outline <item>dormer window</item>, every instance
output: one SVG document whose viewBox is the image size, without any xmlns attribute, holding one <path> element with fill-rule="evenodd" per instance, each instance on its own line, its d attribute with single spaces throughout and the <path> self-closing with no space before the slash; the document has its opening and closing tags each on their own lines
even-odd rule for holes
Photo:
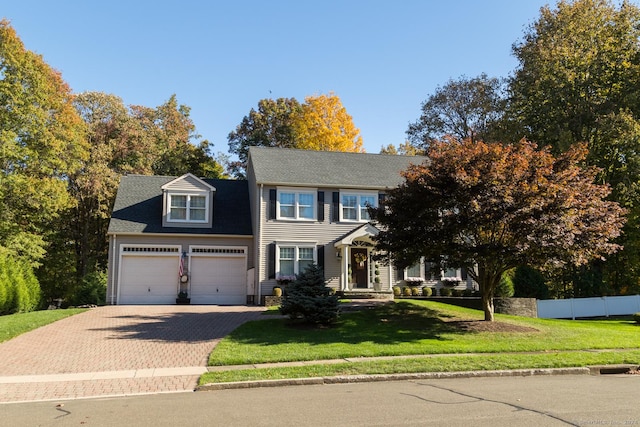
<svg viewBox="0 0 640 427">
<path fill-rule="evenodd" d="M 205 181 L 190 174 L 186 174 L 171 181 L 161 187 L 163 192 L 163 227 L 207 228 L 213 226 L 213 212 L 216 189 Z"/>
<path fill-rule="evenodd" d="M 169 194 L 169 212 L 168 221 L 194 222 L 198 222 L 202 223 L 207 221 L 207 195 L 202 195 Z"/>
</svg>

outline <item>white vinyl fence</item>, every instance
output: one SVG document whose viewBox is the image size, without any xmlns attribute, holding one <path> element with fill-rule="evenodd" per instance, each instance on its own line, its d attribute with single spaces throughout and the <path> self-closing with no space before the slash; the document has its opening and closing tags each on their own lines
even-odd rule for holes
<svg viewBox="0 0 640 427">
<path fill-rule="evenodd" d="M 594 317 L 620 315 L 628 315 L 640 312 L 640 295 L 634 295 L 630 296 L 617 296 L 585 298 L 560 299 L 556 300 L 537 300 L 537 310 L 539 318 L 569 318 L 574 319 L 578 317 Z"/>
</svg>

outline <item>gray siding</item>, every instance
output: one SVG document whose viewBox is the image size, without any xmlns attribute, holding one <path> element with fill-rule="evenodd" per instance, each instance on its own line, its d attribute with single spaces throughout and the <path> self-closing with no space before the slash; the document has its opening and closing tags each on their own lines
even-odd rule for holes
<svg viewBox="0 0 640 427">
<path fill-rule="evenodd" d="M 341 261 L 335 255 L 336 250 L 334 244 L 338 239 L 364 224 L 353 222 L 331 222 L 331 193 L 340 189 L 334 188 L 317 188 L 317 191 L 325 191 L 324 221 L 267 220 L 269 190 L 277 188 L 273 186 L 264 186 L 262 190 L 262 202 L 260 206 L 260 217 L 262 221 L 258 226 L 261 230 L 261 242 L 256 251 L 259 255 L 259 264 L 256 270 L 256 282 L 261 288 L 261 295 L 270 295 L 272 288 L 276 283 L 274 279 L 268 279 L 267 274 L 268 267 L 267 246 L 275 242 L 304 242 L 325 246 L 324 264 L 325 277 L 328 281 L 329 286 L 336 288 L 340 287 Z M 380 264 L 380 277 L 383 290 L 390 290 L 388 268 Z M 258 198 L 260 188 L 250 183 L 249 187 L 256 190 Z M 259 239 L 257 233 L 256 243 Z"/>
</svg>

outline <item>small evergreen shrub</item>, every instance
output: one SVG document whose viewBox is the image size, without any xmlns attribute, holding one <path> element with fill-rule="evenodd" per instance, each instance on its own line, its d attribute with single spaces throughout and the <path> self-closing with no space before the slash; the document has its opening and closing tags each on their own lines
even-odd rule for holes
<svg viewBox="0 0 640 427">
<path fill-rule="evenodd" d="M 402 288 L 402 290 L 403 296 L 408 297 L 410 297 L 412 294 L 411 288 L 407 286 L 406 286 Z"/>
<path fill-rule="evenodd" d="M 462 295 L 462 290 L 457 289 L 453 288 L 455 289 L 451 289 L 451 296 L 456 297 L 461 297 Z"/>
<path fill-rule="evenodd" d="M 325 283 L 323 271 L 319 266 L 312 264 L 290 284 L 287 287 L 287 291 L 282 301 L 280 308 L 280 312 L 284 315 L 288 315 L 291 320 L 299 322 L 320 325 L 329 325 L 337 320 L 339 308 L 339 300 L 331 288 L 327 287 Z"/>
<path fill-rule="evenodd" d="M 86 275 L 83 279 L 81 284 L 75 291 L 69 300 L 71 305 L 75 306 L 86 305 L 105 305 L 106 301 L 107 277 L 106 271 L 97 271 Z"/>
<path fill-rule="evenodd" d="M 472 297 L 474 293 L 472 289 L 464 289 L 462 292 L 462 296 L 465 297 Z"/>
<path fill-rule="evenodd" d="M 443 297 L 447 297 L 451 296 L 452 292 L 451 288 L 446 287 L 442 287 L 439 291 L 439 295 Z"/>
<path fill-rule="evenodd" d="M 638 324 L 640 324 L 640 312 L 636 313 L 633 316 L 634 321 Z"/>
<path fill-rule="evenodd" d="M 512 270 L 507 271 L 502 274 L 500 282 L 496 288 L 494 293 L 495 297 L 502 297 L 506 298 L 514 296 L 514 285 L 513 278 L 515 273 L 515 269 L 510 269 Z"/>
<path fill-rule="evenodd" d="M 432 296 L 432 288 L 428 287 L 429 286 L 425 286 L 423 287 L 422 288 L 422 294 L 424 297 L 428 297 Z"/>
<path fill-rule="evenodd" d="M 401 296 L 402 292 L 401 288 L 398 286 L 393 286 L 392 289 L 394 297 L 398 297 Z"/>
<path fill-rule="evenodd" d="M 418 287 L 412 287 L 411 290 L 411 295 L 414 296 L 420 296 L 421 294 L 421 289 Z"/>
</svg>

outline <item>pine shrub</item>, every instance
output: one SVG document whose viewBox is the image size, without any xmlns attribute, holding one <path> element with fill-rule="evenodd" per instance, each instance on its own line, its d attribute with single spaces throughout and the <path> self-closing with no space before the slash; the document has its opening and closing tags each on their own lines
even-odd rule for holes
<svg viewBox="0 0 640 427">
<path fill-rule="evenodd" d="M 5 252 L 0 254 L 0 314 L 7 314 L 32 311 L 38 308 L 41 298 L 40 286 L 34 274 L 33 269 L 29 263 Z"/>
<path fill-rule="evenodd" d="M 292 321 L 320 325 L 328 325 L 336 321 L 338 316 L 339 304 L 338 298 L 332 290 L 332 289 L 326 286 L 322 269 L 318 266 L 314 264 L 308 267 L 303 273 L 299 274 L 295 281 L 287 286 L 287 291 L 282 301 L 280 312 L 284 315 L 288 315 Z"/>
</svg>

